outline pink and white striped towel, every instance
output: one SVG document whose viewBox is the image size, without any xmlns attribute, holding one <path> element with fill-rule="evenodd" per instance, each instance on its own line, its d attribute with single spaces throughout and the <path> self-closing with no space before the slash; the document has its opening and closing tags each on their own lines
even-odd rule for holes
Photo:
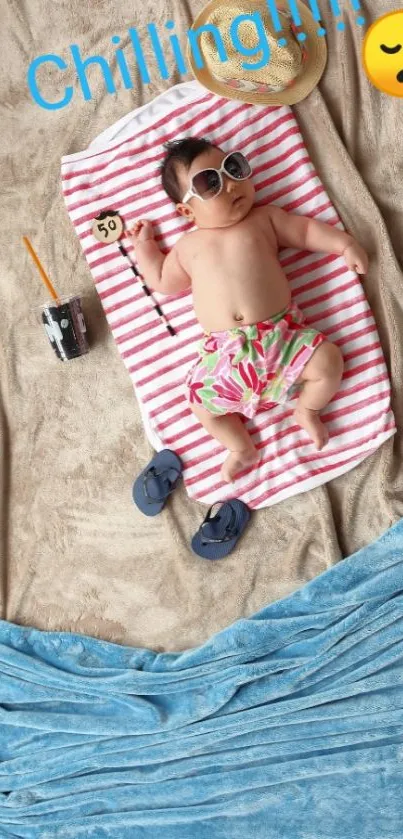
<svg viewBox="0 0 403 839">
<path fill-rule="evenodd" d="M 185 485 L 190 496 L 207 504 L 237 496 L 253 508 L 263 507 L 316 487 L 355 467 L 396 431 L 390 405 L 390 385 L 375 323 L 359 280 L 338 256 L 283 250 L 280 260 L 289 278 L 293 296 L 308 320 L 342 348 L 346 366 L 341 390 L 323 414 L 330 431 L 330 443 L 318 453 L 307 436 L 294 422 L 292 403 L 258 415 L 248 426 L 261 453 L 260 465 L 242 474 L 231 487 L 222 483 L 219 471 L 225 455 L 224 449 L 207 435 L 188 408 L 184 387 L 186 373 L 195 360 L 202 331 L 195 318 L 190 292 L 174 297 L 157 296 L 177 335 L 170 336 L 115 244 L 103 245 L 92 236 L 92 219 L 106 209 L 116 209 L 128 226 L 138 217 L 149 217 L 159 224 L 159 244 L 168 250 L 187 227 L 161 188 L 159 169 L 165 141 L 182 136 L 204 136 L 226 149 L 243 149 L 253 167 L 258 203 L 273 202 L 290 211 L 320 219 L 339 227 L 343 227 L 312 165 L 290 107 L 256 107 L 216 97 L 193 81 L 173 87 L 153 102 L 133 112 L 102 134 L 85 151 L 62 158 L 62 185 L 67 208 L 86 257 L 117 346 L 132 379 L 149 439 L 157 450 L 169 446 L 183 458 Z M 126 238 L 128 251 L 135 256 Z"/>
</svg>

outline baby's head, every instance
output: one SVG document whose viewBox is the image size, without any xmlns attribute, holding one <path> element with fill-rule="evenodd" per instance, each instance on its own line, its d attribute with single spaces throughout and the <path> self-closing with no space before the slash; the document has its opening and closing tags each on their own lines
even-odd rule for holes
<svg viewBox="0 0 403 839">
<path fill-rule="evenodd" d="M 229 154 L 205 139 L 189 137 L 165 144 L 166 154 L 161 167 L 162 182 L 165 190 L 175 204 L 179 213 L 201 228 L 228 227 L 241 221 L 249 212 L 253 206 L 255 195 L 254 187 L 250 178 L 251 170 L 245 158 L 237 152 Z M 225 167 L 220 176 L 217 173 L 225 160 Z M 222 182 L 222 190 L 217 193 Z M 194 192 L 201 196 L 197 198 Z"/>
</svg>

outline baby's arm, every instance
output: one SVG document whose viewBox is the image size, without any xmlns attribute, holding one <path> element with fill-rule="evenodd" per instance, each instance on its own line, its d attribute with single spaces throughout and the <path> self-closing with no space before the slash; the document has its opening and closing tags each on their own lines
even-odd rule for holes
<svg viewBox="0 0 403 839">
<path fill-rule="evenodd" d="M 174 294 L 185 290 L 191 286 L 191 279 L 180 263 L 177 248 L 173 248 L 167 256 L 163 254 L 154 238 L 153 224 L 148 220 L 138 220 L 128 233 L 135 248 L 138 265 L 148 287 L 163 294 Z"/>
<path fill-rule="evenodd" d="M 290 247 L 319 252 L 332 253 L 344 256 L 347 266 L 361 274 L 365 273 L 368 267 L 368 258 L 365 251 L 353 237 L 346 233 L 325 223 L 303 216 L 287 213 L 279 207 L 272 204 L 269 208 L 270 216 L 277 238 L 280 247 Z"/>
</svg>

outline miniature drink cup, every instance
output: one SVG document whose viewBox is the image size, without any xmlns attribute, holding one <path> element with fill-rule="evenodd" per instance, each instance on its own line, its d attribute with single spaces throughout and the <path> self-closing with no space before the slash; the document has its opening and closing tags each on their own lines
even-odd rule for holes
<svg viewBox="0 0 403 839">
<path fill-rule="evenodd" d="M 71 360 L 86 354 L 89 350 L 86 332 L 86 326 L 82 310 L 80 296 L 63 297 L 56 301 L 48 302 L 41 307 L 41 319 L 50 342 L 58 358 L 63 361 Z"/>
</svg>

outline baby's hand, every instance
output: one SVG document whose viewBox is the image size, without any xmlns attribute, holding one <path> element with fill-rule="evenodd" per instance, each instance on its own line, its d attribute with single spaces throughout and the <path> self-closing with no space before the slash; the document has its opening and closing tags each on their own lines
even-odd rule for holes
<svg viewBox="0 0 403 839">
<path fill-rule="evenodd" d="M 139 242 L 143 242 L 154 239 L 154 233 L 153 226 L 151 221 L 142 219 L 135 222 L 132 228 L 128 230 L 128 234 L 132 239 L 134 246 Z"/>
<path fill-rule="evenodd" d="M 348 246 L 343 253 L 345 261 L 349 269 L 355 271 L 359 274 L 365 274 L 368 268 L 368 256 L 362 247 L 356 242 Z"/>
</svg>

